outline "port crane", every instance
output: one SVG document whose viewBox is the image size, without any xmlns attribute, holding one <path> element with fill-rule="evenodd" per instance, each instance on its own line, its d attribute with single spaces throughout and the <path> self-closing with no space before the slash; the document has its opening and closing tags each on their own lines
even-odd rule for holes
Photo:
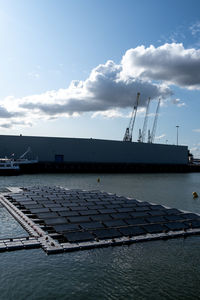
<svg viewBox="0 0 200 300">
<path fill-rule="evenodd" d="M 149 110 L 150 101 L 150 97 L 149 96 L 147 104 L 145 117 L 142 131 L 141 138 L 141 142 L 145 142 L 145 139 L 147 127 L 148 118 Z"/>
<path fill-rule="evenodd" d="M 135 121 L 136 117 L 137 111 L 140 95 L 140 93 L 137 93 L 136 104 L 137 105 L 134 105 L 130 120 L 129 125 L 126 129 L 125 134 L 123 140 L 124 141 L 130 141 L 131 143 L 132 139 L 132 135 Z"/>
<path fill-rule="evenodd" d="M 158 117 L 160 105 L 161 100 L 160 97 L 158 103 L 155 116 L 153 125 L 151 133 L 149 133 L 148 140 L 149 143 L 153 143 L 155 138 L 155 134 L 156 130 Z"/>
<path fill-rule="evenodd" d="M 147 103 L 145 117 L 143 127 L 141 132 L 141 129 L 139 129 L 139 135 L 138 142 L 143 142 L 141 143 L 145 142 L 146 133 L 147 129 L 148 116 L 149 112 L 150 101 L 150 97 L 149 96 Z"/>
</svg>

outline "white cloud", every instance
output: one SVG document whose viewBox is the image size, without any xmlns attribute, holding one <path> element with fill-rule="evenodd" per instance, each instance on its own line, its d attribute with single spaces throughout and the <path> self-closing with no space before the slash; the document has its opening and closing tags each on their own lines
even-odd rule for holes
<svg viewBox="0 0 200 300">
<path fill-rule="evenodd" d="M 193 129 L 193 132 L 200 132 L 200 129 Z"/>
<path fill-rule="evenodd" d="M 159 140 L 167 136 L 165 135 L 167 134 L 163 134 L 159 136 L 154 137 L 156 138 L 155 139 Z"/>
<path fill-rule="evenodd" d="M 92 118 L 95 118 L 99 116 L 101 117 L 108 118 L 120 118 L 118 117 L 123 118 L 121 117 L 125 118 L 127 117 L 127 113 L 125 116 L 123 113 L 116 109 L 112 109 L 110 110 L 102 111 L 98 111 L 92 114 Z"/>
<path fill-rule="evenodd" d="M 124 117 L 122 110 L 128 108 L 132 108 L 135 104 L 137 91 L 141 93 L 138 113 L 143 113 L 149 96 L 152 100 L 162 98 L 162 104 L 163 106 L 167 98 L 171 98 L 173 94 L 170 84 L 173 84 L 190 89 L 200 89 L 200 50 L 190 49 L 185 49 L 182 44 L 171 43 L 173 44 L 165 44 L 157 48 L 153 46 L 146 48 L 143 46 L 128 50 L 123 57 L 119 65 L 110 60 L 105 63 L 100 65 L 93 69 L 88 77 L 85 81 L 72 81 L 68 87 L 56 90 L 51 90 L 41 94 L 28 96 L 21 98 L 16 98 L 12 96 L 6 97 L 0 104 L 0 120 L 3 118 L 9 118 L 9 123 L 0 123 L 5 127 L 21 125 L 25 126 L 31 122 L 31 124 L 42 118 L 44 120 L 52 120 L 59 117 L 76 117 L 87 112 L 91 113 L 92 117 L 100 116 L 107 117 Z M 179 107 L 186 105 L 179 99 L 174 99 L 171 101 Z"/>
<path fill-rule="evenodd" d="M 38 72 L 32 71 L 34 72 L 30 72 L 29 71 L 28 76 L 34 79 L 39 79 L 40 78 L 40 74 Z"/>
<path fill-rule="evenodd" d="M 12 127 L 17 125 L 17 126 L 21 125 L 20 126 L 30 127 L 33 125 L 31 124 L 33 123 L 29 122 L 20 121 L 11 120 L 5 123 L 1 121 L 0 122 L 0 127 L 8 129 L 12 128 Z"/>
<path fill-rule="evenodd" d="M 23 116 L 19 113 L 15 112 L 9 112 L 5 107 L 1 106 L 0 107 L 0 119 L 3 119 L 1 118 L 5 119 L 5 118 L 7 119 L 18 116 Z"/>
<path fill-rule="evenodd" d="M 38 95 L 28 96 L 17 100 L 18 104 L 18 108 L 22 109 L 28 112 L 33 112 L 48 116 L 73 116 L 73 114 L 80 114 L 86 112 L 99 112 L 112 111 L 112 117 L 113 115 L 113 110 L 124 108 L 131 107 L 135 104 L 137 91 L 141 91 L 139 106 L 144 107 L 149 96 L 154 100 L 160 96 L 166 98 L 172 95 L 172 91 L 168 86 L 159 84 L 152 83 L 136 77 L 125 78 L 121 78 L 122 66 L 116 64 L 112 61 L 107 61 L 104 65 L 102 64 L 93 69 L 89 77 L 84 81 L 72 81 L 68 88 L 55 91 L 51 91 Z M 105 113 L 111 116 L 111 114 Z"/>
<path fill-rule="evenodd" d="M 136 76 L 143 79 L 147 80 L 151 80 L 162 81 L 168 84 L 171 84 L 190 89 L 200 89 L 200 51 L 193 48 L 189 49 L 184 48 L 183 44 L 172 43 L 170 44 L 167 43 L 157 48 L 152 45 L 146 49 L 143 45 L 136 48 L 128 50 L 123 57 L 122 62 L 123 69 L 121 74 L 125 77 Z"/>
<path fill-rule="evenodd" d="M 189 150 L 192 152 L 198 152 L 199 148 L 198 147 L 194 147 Z"/>
<path fill-rule="evenodd" d="M 176 105 L 178 107 L 182 107 L 186 105 L 183 101 L 182 103 L 180 99 L 172 99 L 172 103 Z"/>
<path fill-rule="evenodd" d="M 190 28 L 189 28 L 193 36 L 195 36 L 200 33 L 200 22 L 199 21 L 195 23 L 190 26 Z"/>
</svg>

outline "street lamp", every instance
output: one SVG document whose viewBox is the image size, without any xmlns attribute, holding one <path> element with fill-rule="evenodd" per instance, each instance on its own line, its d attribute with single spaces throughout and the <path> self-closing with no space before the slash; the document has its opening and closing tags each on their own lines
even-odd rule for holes
<svg viewBox="0 0 200 300">
<path fill-rule="evenodd" d="M 176 126 L 177 130 L 177 147 L 178 145 L 178 130 L 180 126 L 178 125 Z"/>
</svg>

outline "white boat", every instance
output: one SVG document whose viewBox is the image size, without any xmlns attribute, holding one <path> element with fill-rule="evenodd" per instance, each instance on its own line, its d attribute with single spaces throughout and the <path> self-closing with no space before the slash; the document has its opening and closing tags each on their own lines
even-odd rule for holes
<svg viewBox="0 0 200 300">
<path fill-rule="evenodd" d="M 0 158 L 0 175 L 15 175 L 19 173 L 20 172 L 20 168 L 18 164 L 13 161 L 12 159 L 8 158 L 4 157 L 6 158 Z"/>
<path fill-rule="evenodd" d="M 30 146 L 25 153 L 21 155 L 18 159 L 14 159 L 14 153 L 10 158 L 4 157 L 6 158 L 0 158 L 0 175 L 15 175 L 20 173 L 21 170 L 23 174 L 23 172 L 24 166 L 38 163 L 38 159 L 29 159 L 24 157 L 31 151 Z M 21 169 L 20 167 L 21 165 Z"/>
</svg>

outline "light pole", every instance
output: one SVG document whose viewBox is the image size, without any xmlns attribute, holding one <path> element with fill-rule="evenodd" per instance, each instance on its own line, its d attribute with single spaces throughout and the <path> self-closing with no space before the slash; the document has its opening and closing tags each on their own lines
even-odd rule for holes
<svg viewBox="0 0 200 300">
<path fill-rule="evenodd" d="M 180 126 L 178 125 L 176 126 L 177 130 L 177 147 L 178 145 L 178 130 Z"/>
</svg>

